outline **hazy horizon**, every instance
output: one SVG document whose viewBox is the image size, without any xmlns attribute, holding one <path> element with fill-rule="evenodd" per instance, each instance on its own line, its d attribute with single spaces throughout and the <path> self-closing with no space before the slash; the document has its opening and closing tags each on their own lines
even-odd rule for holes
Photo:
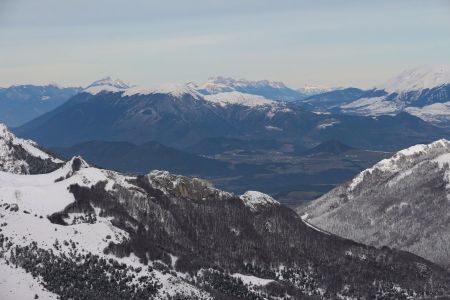
<svg viewBox="0 0 450 300">
<path fill-rule="evenodd" d="M 109 75 L 139 85 L 167 82 L 202 82 L 213 76 L 233 77 L 237 79 L 281 81 L 293 88 L 300 88 L 307 84 L 333 87 L 342 86 L 369 88 L 382 83 L 406 69 L 429 64 L 449 64 L 450 34 L 450 1 L 373 1 L 369 3 L 354 1 L 276 1 L 214 1 L 198 0 L 187 3 L 182 1 L 133 1 L 132 5 L 124 0 L 95 1 L 79 0 L 56 1 L 4 0 L 0 2 L 0 55 L 2 59 L 1 67 L 0 86 L 5 87 L 15 84 L 39 84 L 56 83 L 63 86 L 85 86 L 98 79 Z"/>
</svg>

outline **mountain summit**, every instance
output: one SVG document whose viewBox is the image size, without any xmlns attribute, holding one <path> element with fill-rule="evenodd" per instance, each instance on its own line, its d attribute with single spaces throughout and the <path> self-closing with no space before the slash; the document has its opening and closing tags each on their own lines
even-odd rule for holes
<svg viewBox="0 0 450 300">
<path fill-rule="evenodd" d="M 112 79 L 110 76 L 103 78 L 94 82 L 84 89 L 83 92 L 89 93 L 93 95 L 95 95 L 101 92 L 117 92 L 125 90 L 131 87 L 130 85 L 119 79 Z"/>
<path fill-rule="evenodd" d="M 290 88 L 283 84 L 285 83 L 266 80 L 252 81 L 244 79 L 236 79 L 228 77 L 216 76 L 218 77 L 211 77 L 205 82 L 199 85 L 191 84 L 197 90 L 204 95 L 208 95 L 229 92 L 239 92 L 247 94 L 259 95 L 272 100 L 283 101 L 291 101 L 305 98 L 305 94 Z"/>
<path fill-rule="evenodd" d="M 425 65 L 427 66 L 422 66 L 409 70 L 407 70 L 385 83 L 377 87 L 378 90 L 384 90 L 388 93 L 405 93 L 413 91 L 421 91 L 427 89 L 431 89 L 445 85 L 450 84 L 450 65 Z"/>
</svg>

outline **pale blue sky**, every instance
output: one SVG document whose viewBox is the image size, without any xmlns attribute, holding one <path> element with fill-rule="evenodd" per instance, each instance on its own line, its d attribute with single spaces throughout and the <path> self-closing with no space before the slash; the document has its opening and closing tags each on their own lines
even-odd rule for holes
<svg viewBox="0 0 450 300">
<path fill-rule="evenodd" d="M 209 76 L 220 75 L 251 79 L 266 79 L 282 81 L 293 87 L 300 87 L 307 83 L 331 86 L 350 86 L 369 87 L 381 83 L 405 69 L 425 64 L 450 64 L 450 0 L 434 0 L 339 1 L 263 0 L 88 0 L 0 0 L 0 86 L 21 83 L 45 83 L 54 82 L 64 85 L 85 85 L 108 74 L 139 85 L 163 82 L 205 81 Z"/>
</svg>

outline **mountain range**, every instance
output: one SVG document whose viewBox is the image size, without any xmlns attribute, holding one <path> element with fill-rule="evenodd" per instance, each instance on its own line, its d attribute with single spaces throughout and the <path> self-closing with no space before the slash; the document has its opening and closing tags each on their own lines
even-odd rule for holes
<svg viewBox="0 0 450 300">
<path fill-rule="evenodd" d="M 15 85 L 7 88 L 0 88 L 0 121 L 12 127 L 19 126 L 41 115 L 54 109 L 62 104 L 81 90 L 80 88 L 63 88 L 56 85 L 47 85 L 43 86 L 29 85 Z"/>
<path fill-rule="evenodd" d="M 324 89 L 306 90 L 297 90 L 287 87 L 284 83 L 265 80 L 255 81 L 251 81 L 243 79 L 238 80 L 231 78 L 218 76 L 209 78 L 206 82 L 200 84 L 190 83 L 189 86 L 204 95 L 209 95 L 232 92 L 237 92 L 261 96 L 265 98 L 277 101 L 292 101 L 301 99 L 312 93 L 319 93 Z"/>
<path fill-rule="evenodd" d="M 38 175 L 18 174 L 0 171 L 0 211 L 2 218 L 0 237 L 0 271 L 8 275 L 3 282 L 2 292 L 10 298 L 32 297 L 36 298 L 117 299 L 178 299 L 183 298 L 206 299 L 270 299 L 282 297 L 286 299 L 315 298 L 327 299 L 348 298 L 397 298 L 447 296 L 450 289 L 450 274 L 442 268 L 413 254 L 385 247 L 377 248 L 357 243 L 320 230 L 305 222 L 292 210 L 283 206 L 268 195 L 253 191 L 238 195 L 217 189 L 202 179 L 175 175 L 165 171 L 154 171 L 141 176 L 127 175 L 91 166 L 80 157 L 74 157 L 52 172 Z"/>
<path fill-rule="evenodd" d="M 219 94 L 204 96 L 188 85 L 176 84 L 142 87 L 117 86 L 117 81 L 107 80 L 85 89 L 57 108 L 16 129 L 15 132 L 20 136 L 33 139 L 46 146 L 69 146 L 73 144 L 92 140 L 123 141 L 139 144 L 154 140 L 165 145 L 181 149 L 199 142 L 205 138 L 224 137 L 228 138 L 268 140 L 292 143 L 305 147 L 313 146 L 330 139 L 335 139 L 354 147 L 379 150 L 395 150 L 418 143 L 431 141 L 448 136 L 447 130 L 438 128 L 406 113 L 390 116 L 371 117 L 316 113 L 308 111 L 296 103 L 276 102 L 265 98 L 231 92 L 233 97 L 223 97 Z"/>
<path fill-rule="evenodd" d="M 391 157 L 381 161 L 370 168 L 363 171 L 350 181 L 334 189 L 320 198 L 297 209 L 300 215 L 309 223 L 329 232 L 367 244 L 379 247 L 385 245 L 409 251 L 426 258 L 448 268 L 450 264 L 450 219 L 449 184 L 450 142 L 446 140 L 440 140 L 427 145 L 418 145 L 399 151 Z"/>
</svg>

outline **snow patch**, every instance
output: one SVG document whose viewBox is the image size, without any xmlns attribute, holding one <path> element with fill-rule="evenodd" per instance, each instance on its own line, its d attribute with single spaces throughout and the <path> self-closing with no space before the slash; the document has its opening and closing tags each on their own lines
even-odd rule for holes
<svg viewBox="0 0 450 300">
<path fill-rule="evenodd" d="M 241 279 L 242 281 L 245 285 L 264 286 L 272 282 L 274 282 L 274 280 L 269 279 L 265 279 L 261 278 L 251 275 L 244 275 L 239 273 L 235 273 L 231 275 L 232 277 Z"/>
<path fill-rule="evenodd" d="M 233 105 L 240 105 L 249 107 L 253 107 L 267 105 L 273 105 L 275 102 L 271 100 L 264 98 L 266 97 L 256 95 L 243 93 L 235 91 L 227 92 L 215 94 L 204 96 L 206 100 L 211 102 L 216 103 L 222 106 Z"/>
</svg>

